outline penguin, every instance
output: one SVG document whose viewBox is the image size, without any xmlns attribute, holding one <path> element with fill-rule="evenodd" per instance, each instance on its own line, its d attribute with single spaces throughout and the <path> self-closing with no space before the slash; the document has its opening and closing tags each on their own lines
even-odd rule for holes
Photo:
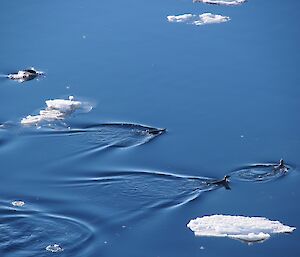
<svg viewBox="0 0 300 257">
<path fill-rule="evenodd" d="M 150 129 L 146 132 L 148 132 L 148 134 L 153 135 L 159 135 L 167 131 L 166 130 L 165 128 L 162 129 Z"/>
<path fill-rule="evenodd" d="M 284 160 L 282 159 L 281 158 L 278 165 L 274 165 L 273 170 L 276 171 L 282 172 L 284 173 L 288 172 L 288 168 L 289 169 L 284 163 Z"/>
<path fill-rule="evenodd" d="M 33 67 L 32 68 L 21 70 L 16 73 L 12 73 L 7 75 L 7 79 L 8 78 L 12 80 L 16 80 L 21 83 L 25 81 L 28 81 L 34 79 L 39 76 L 42 75 L 44 75 L 44 72 L 35 70 Z"/>
<path fill-rule="evenodd" d="M 225 187 L 225 189 L 229 190 L 231 189 L 229 185 L 229 181 L 230 183 L 229 178 L 230 176 L 229 175 L 225 175 L 223 179 L 210 182 L 207 183 L 210 185 L 216 185 Z"/>
</svg>

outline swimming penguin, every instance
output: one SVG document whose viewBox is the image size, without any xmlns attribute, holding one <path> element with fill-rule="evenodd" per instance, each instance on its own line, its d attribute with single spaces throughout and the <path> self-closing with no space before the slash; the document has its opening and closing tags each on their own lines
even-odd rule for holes
<svg viewBox="0 0 300 257">
<path fill-rule="evenodd" d="M 150 129 L 146 132 L 148 132 L 148 134 L 153 135 L 158 135 L 163 133 L 167 130 L 164 128 L 162 129 Z"/>
<path fill-rule="evenodd" d="M 273 169 L 275 170 L 273 171 L 279 171 L 284 173 L 288 172 L 288 168 L 289 169 L 286 165 L 285 167 L 284 160 L 282 159 L 281 158 L 278 165 L 274 165 Z"/>
<path fill-rule="evenodd" d="M 217 185 L 225 187 L 225 189 L 229 190 L 231 189 L 229 185 L 229 181 L 230 183 L 229 178 L 230 176 L 229 175 L 225 175 L 223 179 L 210 182 L 207 184 L 213 185 Z"/>
<path fill-rule="evenodd" d="M 17 73 L 12 73 L 7 75 L 8 78 L 13 80 L 17 80 L 17 81 L 22 83 L 22 82 L 26 81 L 31 80 L 41 75 L 44 75 L 44 72 L 35 70 L 33 67 L 28 69 L 18 71 Z"/>
</svg>

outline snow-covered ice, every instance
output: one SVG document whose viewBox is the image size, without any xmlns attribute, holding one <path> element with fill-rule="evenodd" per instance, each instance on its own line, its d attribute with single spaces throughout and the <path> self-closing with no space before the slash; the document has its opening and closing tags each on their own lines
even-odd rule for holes
<svg viewBox="0 0 300 257">
<path fill-rule="evenodd" d="M 50 122 L 53 121 L 59 120 L 63 120 L 82 107 L 82 102 L 78 101 L 75 101 L 73 96 L 69 96 L 69 100 L 61 99 L 47 100 L 46 103 L 47 106 L 46 109 L 40 111 L 38 115 L 29 115 L 21 120 L 21 124 L 26 125 L 32 125 L 40 123 L 44 121 Z"/>
<path fill-rule="evenodd" d="M 169 22 L 178 23 L 183 23 L 192 24 L 198 26 L 202 25 L 209 24 L 221 23 L 226 22 L 230 20 L 230 17 L 216 14 L 208 13 L 202 13 L 204 14 L 197 15 L 191 14 L 173 15 L 167 16 L 167 18 Z"/>
<path fill-rule="evenodd" d="M 223 5 L 232 6 L 239 5 L 246 2 L 246 0 L 193 0 L 193 2 L 200 2 L 208 4 Z"/>
<path fill-rule="evenodd" d="M 255 242 L 261 242 L 269 238 L 272 234 L 285 233 L 289 233 L 293 232 L 297 228 L 284 225 L 278 221 L 273 221 L 268 219 L 264 217 L 249 217 L 241 216 L 219 215 L 213 215 L 211 216 L 205 216 L 200 218 L 192 219 L 187 225 L 195 234 L 197 236 L 224 237 L 228 237 L 233 239 L 237 239 L 242 241 L 250 243 Z"/>
</svg>

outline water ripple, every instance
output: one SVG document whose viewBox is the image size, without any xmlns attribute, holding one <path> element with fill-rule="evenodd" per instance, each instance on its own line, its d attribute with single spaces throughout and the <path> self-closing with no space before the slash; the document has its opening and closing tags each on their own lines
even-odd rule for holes
<svg viewBox="0 0 300 257">
<path fill-rule="evenodd" d="M 75 136 L 80 139 L 81 137 L 83 141 L 82 145 L 89 145 L 90 149 L 95 149 L 103 147 L 129 147 L 141 145 L 146 143 L 150 141 L 158 136 L 162 134 L 167 130 L 164 129 L 156 128 L 138 124 L 126 123 L 107 123 L 103 124 L 98 124 L 94 125 L 82 126 L 78 128 L 56 129 L 45 129 L 35 130 L 37 129 L 27 131 L 27 135 L 40 136 Z M 76 144 L 78 145 L 78 141 Z"/>
<path fill-rule="evenodd" d="M 210 178 L 181 176 L 173 174 L 152 172 L 136 171 L 129 171 L 127 172 L 110 172 L 95 174 L 91 177 L 85 178 L 74 179 L 61 182 L 61 186 L 66 190 L 71 190 L 73 194 L 78 195 L 95 203 L 100 206 L 102 210 L 106 208 L 108 213 L 113 213 L 120 216 L 121 212 L 125 216 L 134 216 L 142 213 L 145 214 L 149 211 L 155 209 L 164 209 L 179 206 L 189 202 L 199 197 L 201 193 L 213 190 L 221 187 L 222 185 L 215 183 L 216 180 Z"/>
<path fill-rule="evenodd" d="M 5 253 L 5 256 L 46 256 L 46 246 L 56 243 L 60 244 L 65 250 L 60 256 L 76 256 L 81 252 L 80 249 L 91 239 L 92 233 L 90 229 L 84 224 L 77 220 L 62 216 L 48 214 L 39 212 L 35 210 L 25 207 L 12 207 L 2 201 L 0 211 L 1 216 L 0 221 L 0 253 Z"/>
<path fill-rule="evenodd" d="M 4 124 L 1 124 L 0 122 L 0 149 L 7 145 L 11 140 L 12 136 L 10 132 L 6 130 Z"/>
<path fill-rule="evenodd" d="M 280 166 L 280 164 L 272 163 L 268 163 L 266 164 L 256 164 L 244 167 L 241 168 L 232 172 L 228 175 L 232 180 L 251 182 L 268 182 L 279 178 L 286 175 L 291 171 L 294 169 L 292 167 L 285 164 L 282 165 L 284 166 Z"/>
</svg>

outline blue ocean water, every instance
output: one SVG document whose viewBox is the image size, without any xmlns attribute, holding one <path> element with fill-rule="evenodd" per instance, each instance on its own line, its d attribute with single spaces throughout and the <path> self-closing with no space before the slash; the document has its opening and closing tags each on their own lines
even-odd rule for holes
<svg viewBox="0 0 300 257">
<path fill-rule="evenodd" d="M 279 1 L 248 0 L 244 5 L 232 7 L 201 4 L 186 0 L 146 1 L 79 1 L 11 1 L 0 2 L 0 74 L 8 74 L 32 66 L 45 72 L 47 76 L 21 83 L 0 77 L 0 196 L 0 255 L 5 257 L 34 256 L 51 256 L 46 250 L 47 245 L 59 244 L 64 250 L 54 255 L 61 256 L 126 256 L 131 257 L 174 256 L 299 256 L 299 222 L 300 209 L 297 203 L 300 194 L 299 181 L 300 121 L 299 117 L 300 77 L 299 71 L 300 54 L 298 50 L 300 43 L 298 13 L 300 2 L 295 0 Z M 211 214 L 222 214 L 266 217 L 297 228 L 292 234 L 275 236 L 262 243 L 250 245 L 225 238 L 197 238 L 186 226 L 190 219 Z M 93 108 L 90 112 L 72 115 L 63 125 L 38 128 L 21 126 L 21 119 L 45 109 L 45 100 L 58 98 L 67 99 L 69 95 L 92 104 Z M 260 163 L 277 163 L 281 157 L 292 169 L 284 176 L 273 176 L 267 181 L 249 183 L 233 179 L 228 190 L 222 186 L 209 183 L 225 176 Z M 168 23 L 167 16 L 187 13 L 200 14 L 206 12 L 229 16 L 231 20 L 225 23 L 197 26 L 181 23 Z M 137 134 L 135 129 L 110 126 L 103 136 L 101 125 L 114 124 L 141 124 Z M 148 127 L 168 129 L 165 133 L 153 136 L 146 131 Z M 14 199 L 26 202 L 23 207 L 11 206 Z"/>
</svg>

